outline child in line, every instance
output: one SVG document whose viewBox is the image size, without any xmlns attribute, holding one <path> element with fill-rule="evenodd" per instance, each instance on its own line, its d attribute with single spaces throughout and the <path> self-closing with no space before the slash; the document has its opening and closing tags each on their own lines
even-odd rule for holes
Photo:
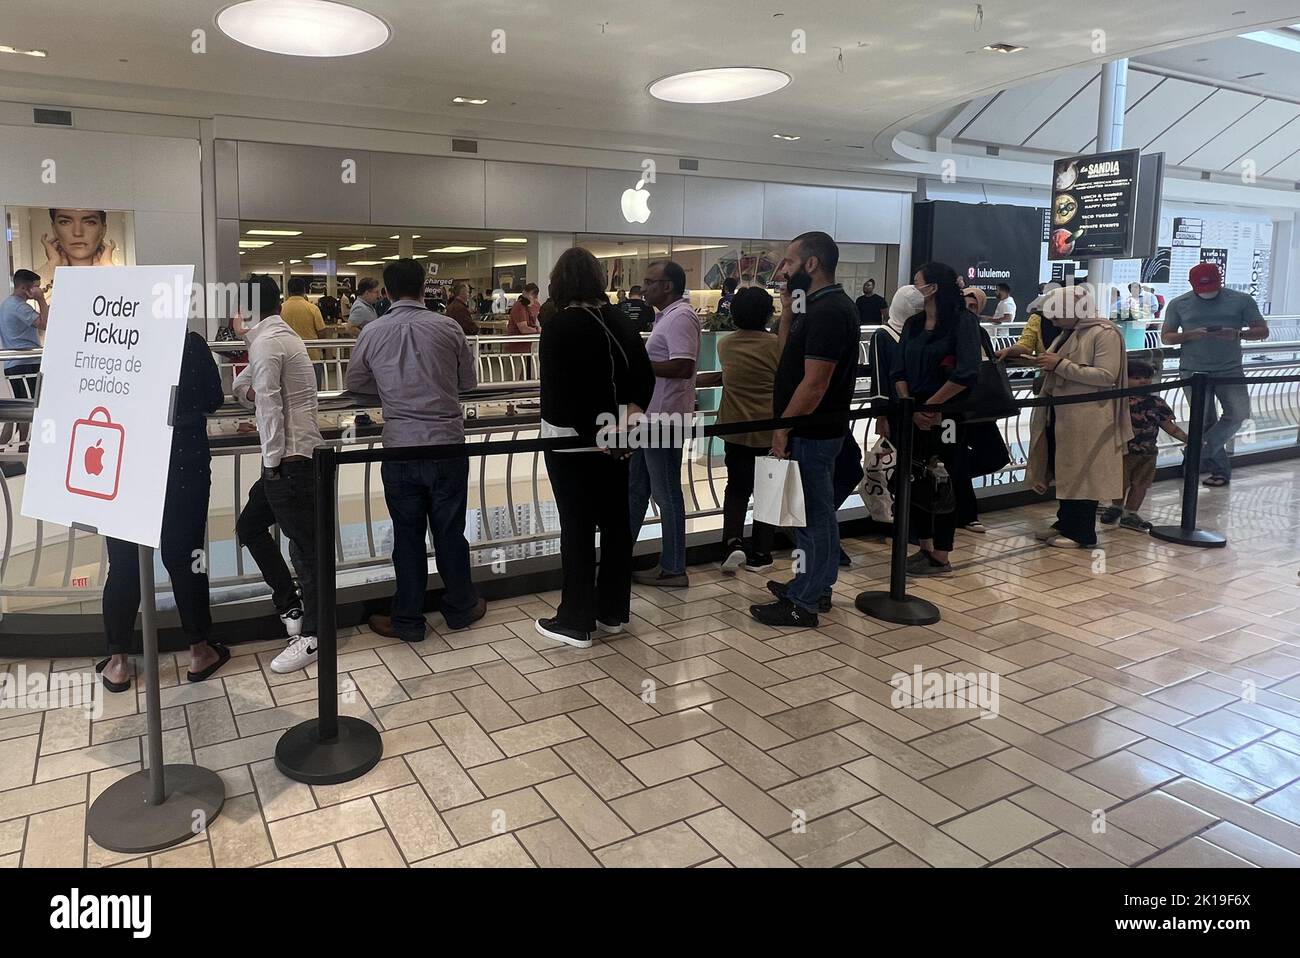
<svg viewBox="0 0 1300 958">
<path fill-rule="evenodd" d="M 1187 434 L 1175 424 L 1173 411 L 1157 393 L 1129 397 L 1131 421 L 1134 435 L 1123 458 L 1124 498 L 1113 500 L 1113 504 L 1101 514 L 1101 523 L 1110 525 L 1118 520 L 1121 527 L 1148 533 L 1152 526 L 1137 513 L 1155 479 L 1158 434 L 1162 430 L 1180 442 L 1187 443 Z M 1128 361 L 1128 386 L 1147 386 L 1155 380 L 1155 368 L 1145 361 L 1135 359 Z"/>
</svg>

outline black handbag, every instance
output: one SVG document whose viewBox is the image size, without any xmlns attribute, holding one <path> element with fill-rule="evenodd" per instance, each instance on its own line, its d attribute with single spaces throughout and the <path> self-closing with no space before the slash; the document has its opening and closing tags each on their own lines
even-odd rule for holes
<svg viewBox="0 0 1300 958">
<path fill-rule="evenodd" d="M 981 328 L 982 345 L 984 350 L 979 368 L 977 381 L 965 395 L 949 405 L 950 413 L 956 421 L 964 423 L 989 422 L 1018 415 L 1019 409 L 1013 394 L 1005 362 L 996 358 L 987 332 Z"/>
<path fill-rule="evenodd" d="M 911 465 L 912 505 L 924 512 L 935 515 L 945 515 L 956 511 L 955 492 L 951 478 L 939 457 L 933 455 L 925 460 L 913 459 Z"/>
<path fill-rule="evenodd" d="M 967 451 L 967 470 L 972 477 L 989 475 L 999 471 L 1011 463 L 1011 456 L 999 426 L 992 422 L 977 422 L 969 425 L 964 429 L 963 443 Z"/>
</svg>

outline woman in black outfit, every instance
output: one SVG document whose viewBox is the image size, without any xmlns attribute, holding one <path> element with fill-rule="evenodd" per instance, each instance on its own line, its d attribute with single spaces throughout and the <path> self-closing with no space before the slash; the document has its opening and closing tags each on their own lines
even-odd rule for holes
<svg viewBox="0 0 1300 958">
<path fill-rule="evenodd" d="M 190 331 L 185 338 L 178 386 L 159 552 L 169 577 L 183 630 L 190 640 L 190 682 L 209 678 L 230 656 L 229 650 L 208 640 L 211 624 L 205 536 L 211 477 L 206 416 L 220 407 L 224 399 L 218 369 L 202 335 Z M 120 693 L 130 688 L 129 661 L 141 598 L 137 544 L 107 537 L 109 568 L 103 592 L 103 617 L 109 657 L 97 665 L 107 690 Z"/>
<path fill-rule="evenodd" d="M 545 452 L 545 462 L 560 518 L 563 573 L 561 601 L 555 616 L 536 620 L 536 631 L 544 637 L 578 648 L 591 647 L 591 632 L 619 633 L 630 619 L 632 541 L 628 508 L 628 450 L 601 448 L 597 439 L 603 423 L 624 423 L 628 414 L 640 414 L 649 404 L 656 380 L 642 339 L 627 314 L 607 301 L 605 272 L 590 251 L 573 247 L 561 255 L 550 276 L 549 296 L 559 309 L 543 323 L 539 346 L 542 437 L 578 437 L 584 442 L 580 449 Z M 595 536 L 599 528 L 601 552 L 597 574 Z"/>
<path fill-rule="evenodd" d="M 956 398 L 977 383 L 981 358 L 980 320 L 966 308 L 954 269 L 942 263 L 928 263 L 918 270 L 913 281 L 924 297 L 924 309 L 907 320 L 893 357 L 891 376 L 897 397 L 913 397 L 918 404 L 941 404 Z M 930 575 L 950 572 L 949 555 L 953 547 L 957 517 L 955 512 L 937 514 L 922 509 L 914 495 L 910 526 L 920 542 L 920 550 L 907 561 L 909 575 Z M 912 418 L 915 429 L 913 460 L 922 464 L 935 455 L 944 464 L 954 486 L 971 481 L 967 470 L 963 427 L 957 425 L 956 434 L 945 437 L 940 412 L 916 412 Z M 910 464 L 900 463 L 900 474 Z"/>
</svg>

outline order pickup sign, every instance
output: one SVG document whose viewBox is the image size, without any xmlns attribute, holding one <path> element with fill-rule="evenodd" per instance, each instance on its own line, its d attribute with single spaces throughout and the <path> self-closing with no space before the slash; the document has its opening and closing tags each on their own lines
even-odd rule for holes
<svg viewBox="0 0 1300 958">
<path fill-rule="evenodd" d="M 22 508 L 23 516 L 96 529 L 100 534 L 157 548 L 159 541 L 170 460 L 172 395 L 179 378 L 194 266 L 135 266 L 131 267 L 59 267 L 55 273 L 55 287 L 43 352 L 39 403 L 34 414 Z"/>
</svg>

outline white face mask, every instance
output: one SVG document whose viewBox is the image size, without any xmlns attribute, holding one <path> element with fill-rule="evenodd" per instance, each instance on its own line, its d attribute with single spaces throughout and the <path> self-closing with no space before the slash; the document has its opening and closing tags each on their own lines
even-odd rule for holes
<svg viewBox="0 0 1300 958">
<path fill-rule="evenodd" d="M 909 316 L 919 312 L 924 308 L 925 298 L 919 289 L 913 285 L 900 286 L 894 296 L 893 305 L 900 307 Z"/>
</svg>

